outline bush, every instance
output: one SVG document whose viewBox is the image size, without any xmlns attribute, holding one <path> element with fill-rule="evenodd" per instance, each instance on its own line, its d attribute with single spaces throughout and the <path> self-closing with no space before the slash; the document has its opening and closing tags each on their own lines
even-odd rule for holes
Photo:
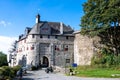
<svg viewBox="0 0 120 80">
<path fill-rule="evenodd" d="M 20 66 L 16 66 L 12 68 L 8 66 L 4 66 L 0 67 L 0 80 L 3 80 L 1 79 L 5 80 L 9 79 L 7 80 L 12 80 L 12 77 L 13 79 L 16 75 L 16 72 L 22 67 Z"/>
<path fill-rule="evenodd" d="M 19 66 L 16 66 L 12 67 L 12 69 L 14 73 L 15 76 L 17 72 L 21 67 L 22 66 L 17 65 Z"/>
<path fill-rule="evenodd" d="M 5 80 L 9 79 L 10 80 L 14 77 L 14 73 L 12 69 L 11 68 L 7 66 L 5 66 L 1 67 L 1 68 L 0 72 L 1 70 L 0 75 L 2 76 L 1 79 L 5 79 Z"/>
<path fill-rule="evenodd" d="M 120 55 L 116 56 L 118 55 L 114 55 L 114 53 L 112 53 L 106 49 L 102 49 L 101 52 L 97 53 L 98 54 L 94 56 L 91 60 L 91 65 L 93 65 L 104 68 L 105 67 L 117 66 L 115 67 L 120 66 Z"/>
</svg>

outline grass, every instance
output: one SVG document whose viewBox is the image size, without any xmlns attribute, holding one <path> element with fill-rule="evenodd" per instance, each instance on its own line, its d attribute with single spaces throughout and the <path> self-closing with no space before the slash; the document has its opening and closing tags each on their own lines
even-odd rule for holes
<svg viewBox="0 0 120 80">
<path fill-rule="evenodd" d="M 85 77 L 98 77 L 111 78 L 120 78 L 120 69 L 108 68 L 97 68 L 93 67 L 95 68 L 91 67 L 87 66 L 88 67 L 84 66 L 85 67 L 81 66 L 83 67 L 79 66 L 78 68 L 74 69 L 76 72 L 75 76 L 76 74 L 76 76 Z"/>
</svg>

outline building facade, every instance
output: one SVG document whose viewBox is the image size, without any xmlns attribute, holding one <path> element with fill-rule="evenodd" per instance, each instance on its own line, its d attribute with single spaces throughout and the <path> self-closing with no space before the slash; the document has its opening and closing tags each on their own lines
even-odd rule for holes
<svg viewBox="0 0 120 80">
<path fill-rule="evenodd" d="M 52 22 L 42 21 L 41 22 L 40 17 L 39 13 L 36 17 L 36 21 L 35 25 L 31 28 L 27 27 L 25 30 L 25 33 L 19 36 L 19 40 L 17 42 L 16 56 L 16 60 L 14 64 L 15 65 L 19 65 L 31 67 L 34 66 L 38 67 L 40 66 L 44 67 L 53 66 L 63 67 L 71 65 L 73 63 L 74 47 L 74 39 L 73 30 L 70 26 L 66 26 L 64 23 L 56 22 Z"/>
</svg>

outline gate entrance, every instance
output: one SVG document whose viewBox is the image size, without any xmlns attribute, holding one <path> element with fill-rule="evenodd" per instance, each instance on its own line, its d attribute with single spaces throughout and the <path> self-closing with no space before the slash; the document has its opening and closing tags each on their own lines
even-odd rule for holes
<svg viewBox="0 0 120 80">
<path fill-rule="evenodd" d="M 43 56 L 42 68 L 43 67 L 48 67 L 49 65 L 49 61 L 47 57 L 45 56 Z"/>
</svg>

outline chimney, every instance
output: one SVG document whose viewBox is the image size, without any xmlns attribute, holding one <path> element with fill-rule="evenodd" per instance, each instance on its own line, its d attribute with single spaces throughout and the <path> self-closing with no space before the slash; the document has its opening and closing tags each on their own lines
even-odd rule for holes
<svg viewBox="0 0 120 80">
<path fill-rule="evenodd" d="M 63 34 L 63 23 L 61 21 L 60 26 L 60 34 Z"/>
<path fill-rule="evenodd" d="M 36 17 L 36 23 L 39 23 L 40 21 L 40 17 L 39 13 Z"/>
</svg>

